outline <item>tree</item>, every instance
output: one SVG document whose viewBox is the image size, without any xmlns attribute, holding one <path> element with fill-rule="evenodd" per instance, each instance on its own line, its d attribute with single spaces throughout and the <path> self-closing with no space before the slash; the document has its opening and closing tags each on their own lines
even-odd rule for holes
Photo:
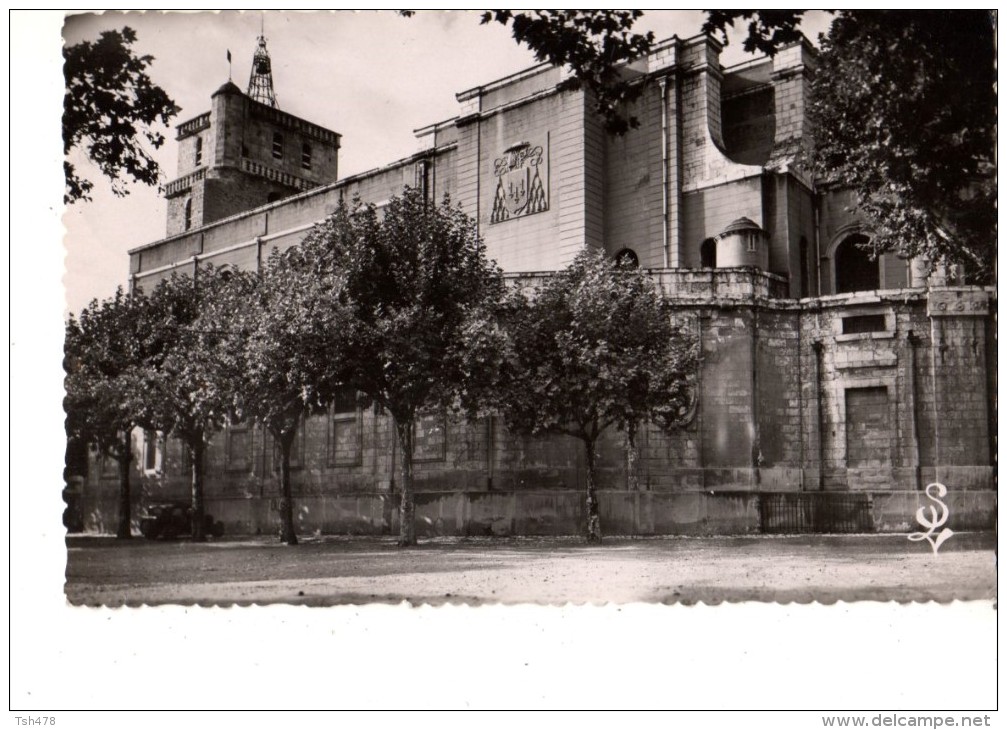
<svg viewBox="0 0 1007 730">
<path fill-rule="evenodd" d="M 653 33 L 639 34 L 631 32 L 634 23 L 643 13 L 639 10 L 530 10 L 526 11 L 497 10 L 482 13 L 481 24 L 496 22 L 510 27 L 514 39 L 534 52 L 536 60 L 570 68 L 572 74 L 562 88 L 575 89 L 584 87 L 591 92 L 596 112 L 602 117 L 609 132 L 620 134 L 638 126 L 638 120 L 632 116 L 626 117 L 622 114 L 626 104 L 638 98 L 644 88 L 623 75 L 621 65 L 648 53 L 654 42 Z"/>
<path fill-rule="evenodd" d="M 158 163 L 143 146 L 144 141 L 156 149 L 165 142 L 164 136 L 150 127 L 158 121 L 166 125 L 180 110 L 165 91 L 153 83 L 145 71 L 154 58 L 148 55 L 135 56 L 131 47 L 137 37 L 133 29 L 125 27 L 120 31 L 104 31 L 95 42 L 84 41 L 64 48 L 64 72 L 66 87 L 64 98 L 63 129 L 64 155 L 79 146 L 111 182 L 113 192 L 121 197 L 129 193 L 121 180 L 126 176 L 148 185 L 157 184 L 159 172 Z M 93 183 L 79 175 L 69 160 L 64 162 L 66 186 L 63 201 L 69 205 L 79 200 L 89 200 Z"/>
<path fill-rule="evenodd" d="M 94 300 L 76 318 L 71 316 L 66 327 L 64 368 L 66 372 L 64 405 L 67 416 L 66 427 L 68 438 L 96 445 L 103 456 L 109 456 L 117 461 L 119 482 L 119 504 L 116 537 L 123 540 L 131 537 L 131 506 L 130 465 L 132 460 L 131 433 L 142 419 L 146 367 L 152 353 L 145 336 L 147 329 L 147 302 L 141 293 L 125 294 L 120 287 L 114 296 L 101 302 Z"/>
<path fill-rule="evenodd" d="M 401 196 L 393 197 L 381 212 L 373 205 L 341 203 L 335 212 L 309 234 L 300 247 L 342 279 L 343 285 L 332 305 L 346 312 L 343 334 L 332 346 L 338 349 L 327 382 L 356 388 L 392 416 L 401 453 L 400 545 L 415 545 L 413 478 L 414 428 L 418 416 L 453 405 L 464 389 L 463 333 L 470 319 L 478 314 L 486 303 L 502 296 L 503 284 L 499 270 L 488 262 L 473 220 L 446 198 L 440 206 L 426 200 L 421 191 L 407 188 Z"/>
<path fill-rule="evenodd" d="M 986 280 L 992 276 L 996 250 L 996 182 L 994 157 L 996 140 L 995 39 L 987 11 L 949 12 L 918 11 L 912 13 L 849 11 L 838 15 L 823 42 L 818 75 L 814 83 L 810 116 L 815 129 L 815 167 L 832 184 L 852 188 L 858 196 L 857 207 L 872 233 L 871 245 L 876 252 L 892 251 L 930 261 L 963 265 L 971 279 Z"/>
<path fill-rule="evenodd" d="M 152 313 L 150 338 L 158 355 L 151 363 L 147 379 L 142 422 L 147 427 L 176 435 L 187 446 L 191 459 L 191 483 L 193 540 L 205 540 L 204 473 L 206 447 L 213 433 L 221 429 L 230 413 L 231 389 L 238 374 L 237 363 L 224 346 L 227 332 L 216 318 L 221 309 L 214 303 L 227 282 L 229 273 L 203 264 L 194 278 L 176 273 L 159 283 L 149 297 Z"/>
<path fill-rule="evenodd" d="M 872 233 L 869 246 L 874 254 L 890 251 L 927 260 L 932 265 L 942 262 L 963 265 L 971 280 L 988 281 L 994 274 L 996 251 L 996 58 L 993 16 L 987 11 L 885 11 L 839 10 L 828 33 L 822 36 L 818 67 L 813 80 L 809 114 L 814 130 L 813 168 L 826 184 L 851 189 L 857 194 L 856 208 Z M 782 43 L 796 40 L 801 11 L 756 11 L 745 47 L 771 53 Z M 710 11 L 707 29 L 723 32 L 737 17 L 752 18 L 753 11 Z"/>
<path fill-rule="evenodd" d="M 783 46 L 799 41 L 803 37 L 799 27 L 806 10 L 706 10 L 707 19 L 702 28 L 704 33 L 719 35 L 724 45 L 728 44 L 727 26 L 733 27 L 736 19 L 747 21 L 747 34 L 743 42 L 743 47 L 746 52 L 753 53 L 757 52 L 772 56 Z"/>
<path fill-rule="evenodd" d="M 259 275 L 252 273 L 235 274 L 216 301 L 221 314 L 211 318 L 224 325 L 229 361 L 236 364 L 232 392 L 236 414 L 262 423 L 280 447 L 280 492 L 281 540 L 291 546 L 297 543 L 290 478 L 290 456 L 297 432 L 304 418 L 311 410 L 324 404 L 326 375 L 339 365 L 338 354 L 340 336 L 346 326 L 345 311 L 338 304 L 343 280 L 339 272 L 321 266 L 313 256 L 316 249 L 294 247 L 282 253 L 274 249 Z"/>
<path fill-rule="evenodd" d="M 584 442 L 587 471 L 586 488 L 587 538 L 590 543 L 602 540 L 596 488 L 596 445 L 599 437 L 610 425 L 628 434 L 630 448 L 635 450 L 635 435 L 640 423 L 650 420 L 669 430 L 682 422 L 694 399 L 691 386 L 697 360 L 695 338 L 672 322 L 672 309 L 645 273 L 611 261 L 603 252 L 590 250 L 580 254 L 568 268 L 549 279 L 527 304 L 512 307 L 507 322 L 511 348 L 500 373 L 501 407 L 506 424 L 513 431 L 534 435 L 552 433 L 569 435 Z"/>
</svg>

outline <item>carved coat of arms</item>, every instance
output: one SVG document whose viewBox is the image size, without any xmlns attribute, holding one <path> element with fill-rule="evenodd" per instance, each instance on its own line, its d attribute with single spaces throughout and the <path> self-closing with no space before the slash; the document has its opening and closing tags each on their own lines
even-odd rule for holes
<svg viewBox="0 0 1007 730">
<path fill-rule="evenodd" d="M 498 180 L 494 196 L 491 222 L 495 223 L 548 210 L 548 202 L 545 183 L 543 179 L 543 147 L 522 143 L 506 150 L 502 156 L 494 161 L 494 175 Z"/>
</svg>

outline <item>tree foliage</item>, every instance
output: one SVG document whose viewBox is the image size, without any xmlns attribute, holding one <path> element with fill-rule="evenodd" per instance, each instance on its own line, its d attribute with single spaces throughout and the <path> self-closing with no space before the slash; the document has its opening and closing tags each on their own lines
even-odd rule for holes
<svg viewBox="0 0 1007 730">
<path fill-rule="evenodd" d="M 971 280 L 988 280 L 994 272 L 996 249 L 996 65 L 993 17 L 988 11 L 899 11 L 839 10 L 827 34 L 823 34 L 809 113 L 814 131 L 813 168 L 828 183 L 855 191 L 858 210 L 871 234 L 870 246 L 875 253 L 891 252 L 964 266 Z M 750 20 L 744 48 L 770 53 L 799 37 L 796 28 L 804 11 L 709 11 L 706 30 L 723 32 L 736 18 Z"/>
<path fill-rule="evenodd" d="M 147 366 L 154 354 L 152 343 L 148 338 L 148 303 L 141 293 L 125 294 L 120 287 L 114 297 L 102 301 L 94 300 L 76 317 L 71 316 L 67 324 L 64 348 L 66 430 L 69 438 L 96 445 L 101 455 L 116 459 L 119 471 L 119 508 L 117 538 L 129 538 L 131 534 L 130 518 L 131 506 L 129 471 L 132 459 L 131 432 L 141 422 L 145 407 Z"/>
<path fill-rule="evenodd" d="M 780 47 L 799 41 L 802 37 L 799 27 L 806 10 L 705 10 L 707 17 L 702 29 L 704 33 L 719 35 L 724 45 L 728 43 L 727 27 L 734 27 L 736 20 L 744 21 L 747 25 L 747 34 L 743 42 L 743 47 L 746 52 L 774 55 Z"/>
<path fill-rule="evenodd" d="M 85 41 L 63 48 L 65 83 L 63 125 L 64 156 L 78 146 L 111 182 L 113 192 L 121 197 L 129 193 L 122 180 L 127 178 L 149 185 L 157 184 L 159 171 L 157 162 L 144 147 L 144 142 L 157 149 L 165 142 L 164 136 L 151 127 L 156 123 L 168 124 L 179 109 L 165 91 L 153 83 L 147 74 L 147 68 L 154 59 L 150 55 L 135 56 L 131 47 L 137 37 L 133 29 L 125 27 L 120 31 L 104 31 L 95 42 Z M 66 186 L 63 201 L 70 204 L 80 200 L 89 200 L 93 183 L 80 175 L 71 162 L 64 160 Z"/>
<path fill-rule="evenodd" d="M 338 304 L 343 279 L 339 272 L 323 266 L 312 255 L 316 250 L 297 246 L 282 252 L 273 250 L 260 273 L 236 273 L 223 289 L 215 304 L 220 316 L 212 316 L 226 331 L 222 357 L 232 364 L 231 394 L 235 416 L 262 423 L 279 446 L 281 539 L 288 544 L 296 544 L 290 476 L 291 450 L 304 417 L 314 409 L 324 405 L 329 391 L 327 385 L 329 376 L 341 363 L 339 345 L 347 324 L 346 311 Z"/>
<path fill-rule="evenodd" d="M 148 367 L 143 419 L 144 425 L 177 436 L 189 449 L 192 465 L 193 538 L 199 540 L 205 537 L 203 488 L 205 451 L 212 434 L 222 428 L 230 414 L 237 362 L 228 356 L 224 345 L 227 333 L 215 302 L 228 282 L 228 274 L 209 265 L 202 265 L 194 277 L 175 273 L 158 284 L 149 296 L 152 313 L 149 338 L 154 344 L 159 354 Z"/>
<path fill-rule="evenodd" d="M 439 206 L 426 200 L 419 190 L 407 188 L 402 196 L 393 197 L 381 211 L 372 204 L 341 204 L 335 212 L 309 234 L 301 246 L 306 257 L 340 277 L 342 285 L 331 304 L 346 315 L 340 338 L 331 342 L 336 351 L 327 381 L 331 386 L 351 386 L 392 415 L 402 452 L 400 542 L 407 545 L 415 543 L 412 465 L 414 424 L 419 416 L 452 406 L 464 391 L 465 361 L 460 343 L 468 322 L 483 311 L 484 304 L 501 296 L 503 285 L 499 270 L 488 262 L 473 220 L 446 198 Z"/>
<path fill-rule="evenodd" d="M 527 434 L 559 433 L 572 436 L 584 442 L 587 460 L 587 537 L 590 542 L 602 539 L 596 497 L 595 446 L 598 438 L 609 427 L 633 433 L 643 421 L 652 421 L 669 430 L 682 423 L 689 413 L 694 397 L 692 387 L 697 358 L 695 338 L 673 322 L 671 308 L 644 272 L 613 263 L 603 252 L 589 251 L 580 254 L 566 270 L 550 278 L 527 304 L 512 307 L 507 323 L 511 348 L 500 377 L 501 411 L 510 430 Z"/>
<path fill-rule="evenodd" d="M 570 68 L 573 76 L 564 83 L 564 88 L 574 89 L 583 87 L 591 92 L 596 111 L 603 119 L 607 130 L 618 135 L 638 126 L 637 118 L 623 115 L 626 104 L 638 98 L 643 88 L 622 74 L 621 64 L 647 54 L 655 41 L 652 33 L 639 34 L 632 31 L 633 24 L 643 13 L 638 10 L 496 10 L 483 13 L 482 24 L 496 22 L 510 27 L 514 40 L 528 47 L 539 61 Z"/>
<path fill-rule="evenodd" d="M 839 12 L 824 40 L 809 113 L 815 130 L 815 166 L 830 183 L 854 189 L 876 252 L 892 251 L 930 260 L 964 265 L 971 279 L 986 279 L 992 274 L 996 250 L 996 184 L 995 167 L 996 117 L 994 32 L 987 11 Z"/>
</svg>

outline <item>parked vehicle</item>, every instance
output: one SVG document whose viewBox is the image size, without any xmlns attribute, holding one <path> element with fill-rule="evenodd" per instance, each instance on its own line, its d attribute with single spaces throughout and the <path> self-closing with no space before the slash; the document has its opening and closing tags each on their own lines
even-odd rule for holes
<svg viewBox="0 0 1007 730">
<path fill-rule="evenodd" d="M 140 521 L 140 530 L 142 535 L 149 539 L 156 539 L 160 537 L 168 539 L 192 534 L 192 525 L 193 511 L 190 504 L 183 502 L 154 503 L 148 506 Z M 220 538 L 224 533 L 224 526 L 222 521 L 214 521 L 213 516 L 207 513 L 204 517 L 204 534 Z"/>
</svg>

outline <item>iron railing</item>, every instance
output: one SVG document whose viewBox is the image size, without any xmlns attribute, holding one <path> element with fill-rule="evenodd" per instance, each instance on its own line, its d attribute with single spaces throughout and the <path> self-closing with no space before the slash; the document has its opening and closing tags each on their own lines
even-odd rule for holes
<svg viewBox="0 0 1007 730">
<path fill-rule="evenodd" d="M 769 534 L 849 533 L 865 533 L 874 531 L 871 494 L 867 493 L 829 492 L 799 493 L 761 493 L 759 503 L 761 532 Z"/>
</svg>

